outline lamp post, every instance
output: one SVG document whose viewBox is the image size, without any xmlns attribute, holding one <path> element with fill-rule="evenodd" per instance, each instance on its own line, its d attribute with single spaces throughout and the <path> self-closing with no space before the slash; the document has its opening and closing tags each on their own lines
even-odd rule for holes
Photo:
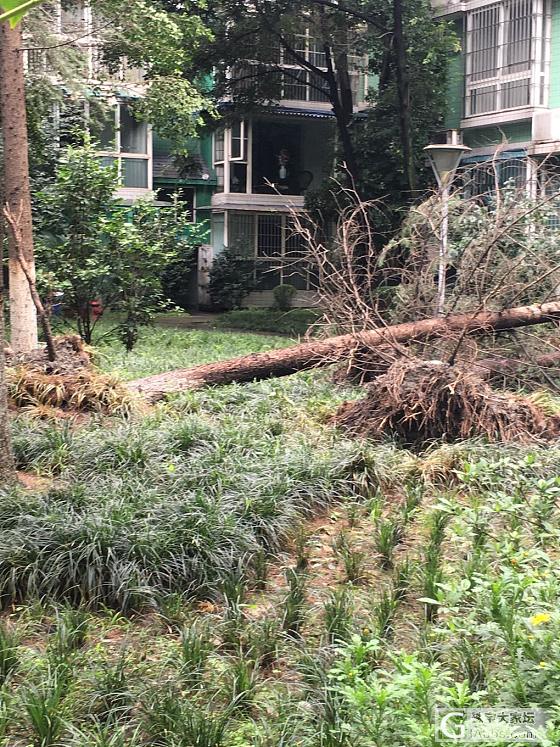
<svg viewBox="0 0 560 747">
<path fill-rule="evenodd" d="M 450 186 L 463 156 L 472 149 L 460 144 L 434 144 L 424 148 L 434 172 L 440 191 L 442 207 L 442 215 L 438 270 L 438 286 L 435 312 L 437 316 L 444 316 L 444 311 L 446 288 L 446 277 L 448 250 L 448 207 Z"/>
</svg>

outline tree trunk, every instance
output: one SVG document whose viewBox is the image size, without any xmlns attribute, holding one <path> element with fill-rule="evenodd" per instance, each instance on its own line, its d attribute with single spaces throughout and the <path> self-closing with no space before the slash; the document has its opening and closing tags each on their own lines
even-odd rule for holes
<svg viewBox="0 0 560 747">
<path fill-rule="evenodd" d="M 12 30 L 7 22 L 0 24 L 0 107 L 4 148 L 4 179 L 6 207 L 15 218 L 20 228 L 25 261 L 33 277 L 35 276 L 28 155 L 21 24 Z M 18 258 L 14 238 L 11 234 L 8 238 L 9 256 L 9 287 L 11 344 L 15 352 L 29 352 L 38 346 L 36 310 L 32 298 L 28 281 Z"/>
<path fill-rule="evenodd" d="M 156 399 L 166 393 L 205 386 L 249 381 L 289 375 L 298 371 L 333 364 L 346 358 L 355 347 L 371 348 L 448 336 L 454 333 L 480 334 L 544 323 L 560 319 L 560 302 L 552 302 L 547 304 L 518 307 L 498 312 L 482 312 L 471 314 L 458 314 L 443 318 L 432 318 L 380 328 L 370 331 L 340 336 L 301 344 L 287 348 L 265 353 L 253 354 L 230 360 L 170 372 L 133 381 L 128 385 L 131 389 Z"/>
<path fill-rule="evenodd" d="M 346 53 L 340 53 L 334 57 L 331 48 L 326 44 L 324 48 L 327 69 L 326 73 L 329 92 L 329 98 L 332 105 L 337 127 L 337 132 L 344 159 L 351 183 L 351 188 L 358 189 L 360 169 L 356 155 L 352 138 L 349 128 L 353 117 L 353 103 L 348 65 L 348 58 Z"/>
<path fill-rule="evenodd" d="M 410 110 L 410 86 L 406 50 L 406 42 L 404 33 L 403 6 L 402 0 L 393 0 L 393 10 L 394 32 L 393 40 L 395 56 L 397 87 L 399 107 L 399 117 L 404 170 L 410 191 L 414 191 L 417 187 L 417 180 L 412 139 L 412 130 Z"/>
<path fill-rule="evenodd" d="M 476 373 L 480 378 L 489 379 L 514 376 L 521 371 L 537 368 L 560 368 L 560 352 L 556 352 L 538 356 L 532 360 L 513 359 L 502 357 L 489 358 L 475 361 L 468 369 Z"/>
<path fill-rule="evenodd" d="M 43 304 L 36 287 L 35 276 L 27 265 L 24 257 L 22 236 L 19 227 L 11 214 L 6 207 L 4 210 L 4 216 L 13 240 L 15 249 L 19 263 L 26 277 L 33 302 L 40 321 L 42 330 L 45 338 L 48 357 L 49 362 L 54 362 L 56 359 L 56 351 L 49 318 Z"/>
<path fill-rule="evenodd" d="M 4 237 L 3 224 L 0 220 L 0 487 L 15 480 L 15 469 L 12 450 L 9 420 L 7 389 L 5 373 L 5 349 L 4 316 L 3 261 L 2 250 Z"/>
</svg>

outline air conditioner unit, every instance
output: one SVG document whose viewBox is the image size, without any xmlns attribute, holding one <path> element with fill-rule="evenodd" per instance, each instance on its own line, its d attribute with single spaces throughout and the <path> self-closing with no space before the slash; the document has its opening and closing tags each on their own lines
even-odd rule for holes
<svg viewBox="0 0 560 747">
<path fill-rule="evenodd" d="M 560 140 L 560 109 L 555 109 L 551 110 L 534 111 L 532 125 L 532 139 L 536 142 L 547 142 Z"/>
</svg>

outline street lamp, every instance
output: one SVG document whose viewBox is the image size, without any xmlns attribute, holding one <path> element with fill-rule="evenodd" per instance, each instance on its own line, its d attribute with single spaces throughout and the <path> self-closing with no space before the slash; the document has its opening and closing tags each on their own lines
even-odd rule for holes
<svg viewBox="0 0 560 747">
<path fill-rule="evenodd" d="M 439 254 L 438 273 L 438 284 L 436 306 L 436 316 L 444 316 L 444 311 L 446 288 L 446 277 L 448 250 L 448 214 L 449 190 L 457 169 L 463 156 L 472 150 L 468 147 L 460 144 L 435 144 L 424 147 L 424 151 L 427 155 L 435 175 L 440 191 L 442 207 L 441 237 Z"/>
</svg>

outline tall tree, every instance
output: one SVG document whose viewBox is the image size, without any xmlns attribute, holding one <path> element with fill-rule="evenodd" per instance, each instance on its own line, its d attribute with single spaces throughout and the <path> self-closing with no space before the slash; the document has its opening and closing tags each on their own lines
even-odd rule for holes
<svg viewBox="0 0 560 747">
<path fill-rule="evenodd" d="M 30 274 L 34 277 L 34 259 L 28 153 L 24 75 L 21 25 L 11 27 L 7 21 L 0 24 L 0 107 L 4 152 L 4 209 L 11 217 L 18 229 L 17 234 L 12 230 L 8 230 L 10 319 L 10 340 L 15 352 L 27 352 L 37 347 L 38 341 L 36 312 L 27 278 L 18 258 L 20 250 Z"/>
<path fill-rule="evenodd" d="M 5 373 L 5 342 L 4 319 L 3 265 L 4 226 L 0 215 L 0 485 L 12 482 L 15 478 L 15 467 L 11 443 L 8 408 L 7 388 Z M 0 9 L 4 11 L 0 25 L 0 96 L 0 117 L 3 111 L 4 90 L 8 88 L 11 82 L 7 77 L 10 71 L 10 66 L 4 64 L 4 54 L 10 62 L 10 57 L 4 47 L 4 32 L 15 26 L 27 10 L 33 5 L 38 4 L 37 0 L 29 1 L 22 5 L 21 0 L 3 0 Z M 0 182 L 0 205 L 4 205 L 3 177 Z M 23 111 L 25 115 L 25 101 L 23 101 Z M 23 85 L 21 85 L 21 95 L 23 95 Z M 6 143 L 5 135 L 3 141 L 4 147 Z M 20 43 L 17 49 L 22 48 Z M 26 135 L 25 126 L 24 118 L 24 130 Z M 3 125 L 6 120 L 2 119 Z M 14 85 L 18 82 L 14 80 Z M 11 36 L 10 40 L 14 43 Z"/>
<path fill-rule="evenodd" d="M 2 222 L 0 220 L 0 486 L 12 480 L 15 472 L 13 455 L 11 445 L 11 440 L 9 422 L 7 389 L 5 373 L 5 355 L 4 304 L 3 271 L 3 256 L 4 234 Z M 0 197 L 2 192 L 0 184 Z"/>
</svg>

